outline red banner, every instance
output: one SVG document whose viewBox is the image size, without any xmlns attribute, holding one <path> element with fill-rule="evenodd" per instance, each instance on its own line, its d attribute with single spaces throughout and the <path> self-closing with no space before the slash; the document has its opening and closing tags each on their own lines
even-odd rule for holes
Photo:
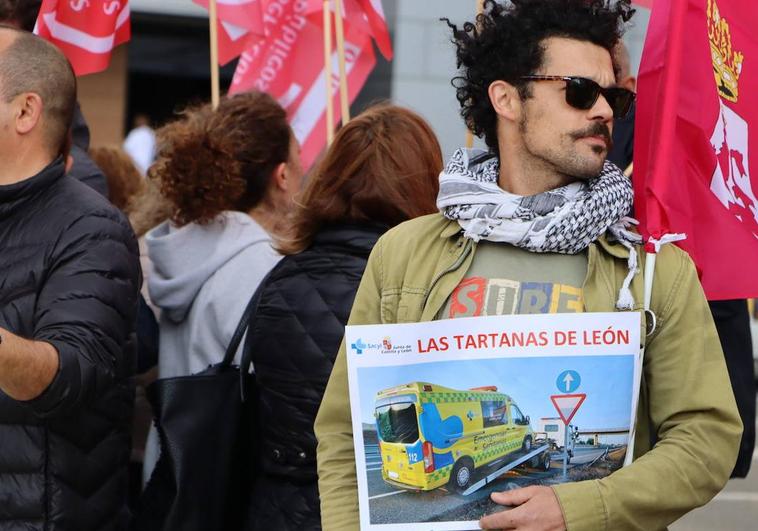
<svg viewBox="0 0 758 531">
<path fill-rule="evenodd" d="M 242 54 L 229 91 L 230 95 L 252 89 L 268 92 L 278 100 L 287 111 L 294 131 L 301 145 L 303 165 L 309 167 L 326 144 L 326 84 L 323 54 L 323 32 L 316 15 L 309 17 L 306 3 L 281 1 L 280 8 L 264 14 L 267 38 Z M 352 103 L 376 63 L 369 36 L 348 23 L 345 28 L 346 64 L 349 98 Z M 332 82 L 334 98 L 335 126 L 340 119 L 338 64 L 337 53 L 332 54 Z"/>
<path fill-rule="evenodd" d="M 371 29 L 371 33 L 381 53 L 387 60 L 391 60 L 393 56 L 393 51 L 384 13 L 381 2 L 381 0 L 360 0 L 362 4 L 362 9 Z"/>
<path fill-rule="evenodd" d="M 43 0 L 35 28 L 35 33 L 57 45 L 63 52 L 71 63 L 77 76 L 89 74 L 105 70 L 109 64 L 112 48 L 129 40 L 130 36 L 130 15 L 128 0 Z"/>
<path fill-rule="evenodd" d="M 758 21 L 753 0 L 669 0 L 654 3 L 639 75 L 634 158 L 635 213 L 641 219 L 643 235 L 657 238 L 666 233 L 686 233 L 688 238 L 679 244 L 695 259 L 708 299 L 715 300 L 758 296 L 758 276 L 755 272 L 758 256 L 758 165 L 749 161 L 758 157 L 758 132 L 749 135 L 750 126 L 758 123 L 758 39 L 754 30 Z"/>
<path fill-rule="evenodd" d="M 262 23 L 262 9 L 261 2 L 265 0 L 216 0 L 217 12 L 218 18 L 236 26 L 242 28 L 249 30 L 255 30 L 261 27 Z M 207 10 L 209 5 L 209 0 L 191 0 L 195 3 L 203 7 Z"/>
<path fill-rule="evenodd" d="M 393 54 L 391 42 L 382 5 L 380 0 L 342 0 L 343 10 L 342 15 L 347 24 L 351 25 L 357 31 L 370 35 L 376 42 L 377 46 L 384 57 L 388 60 L 392 59 Z M 311 17 L 323 12 L 323 0 L 298 0 L 307 3 L 306 14 Z"/>
<path fill-rule="evenodd" d="M 263 5 L 267 0 L 216 0 L 217 12 L 219 65 L 224 65 L 239 56 L 245 50 L 249 48 L 264 36 L 262 15 Z M 208 9 L 209 0 L 191 0 L 196 4 Z"/>
</svg>

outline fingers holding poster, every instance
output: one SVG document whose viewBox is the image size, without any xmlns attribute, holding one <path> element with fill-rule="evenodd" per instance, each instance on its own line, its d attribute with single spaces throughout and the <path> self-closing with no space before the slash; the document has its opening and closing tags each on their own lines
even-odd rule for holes
<svg viewBox="0 0 758 531">
<path fill-rule="evenodd" d="M 347 328 L 348 364 L 362 529 L 406 529 L 411 530 L 478 529 L 478 518 L 501 508 L 490 500 L 490 493 L 535 485 L 545 485 L 603 477 L 622 466 L 636 407 L 639 378 L 639 313 L 487 317 L 396 325 L 356 326 Z"/>
</svg>

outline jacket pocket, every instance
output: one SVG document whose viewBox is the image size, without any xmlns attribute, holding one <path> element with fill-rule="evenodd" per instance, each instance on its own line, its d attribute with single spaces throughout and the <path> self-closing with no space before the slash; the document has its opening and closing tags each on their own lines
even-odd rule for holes
<svg viewBox="0 0 758 531">
<path fill-rule="evenodd" d="M 424 302 L 426 299 L 427 290 L 420 288 L 403 287 L 384 290 L 381 296 L 381 319 L 383 324 L 392 323 L 399 323 L 418 322 L 421 318 Z"/>
</svg>

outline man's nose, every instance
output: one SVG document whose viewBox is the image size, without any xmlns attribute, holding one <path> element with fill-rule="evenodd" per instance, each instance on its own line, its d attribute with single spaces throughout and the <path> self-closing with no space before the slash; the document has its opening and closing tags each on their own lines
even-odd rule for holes
<svg viewBox="0 0 758 531">
<path fill-rule="evenodd" d="M 603 94 L 601 92 L 593 106 L 590 110 L 590 119 L 601 121 L 604 123 L 612 123 L 613 117 L 613 110 Z"/>
</svg>

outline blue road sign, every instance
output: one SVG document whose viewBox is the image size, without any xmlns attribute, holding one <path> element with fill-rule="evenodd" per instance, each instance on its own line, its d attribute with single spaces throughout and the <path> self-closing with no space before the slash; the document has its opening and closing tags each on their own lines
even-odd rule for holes
<svg viewBox="0 0 758 531">
<path fill-rule="evenodd" d="M 581 378 L 578 372 L 573 370 L 567 370 L 560 373 L 556 381 L 556 386 L 561 393 L 572 393 L 578 389 L 581 383 Z"/>
</svg>

